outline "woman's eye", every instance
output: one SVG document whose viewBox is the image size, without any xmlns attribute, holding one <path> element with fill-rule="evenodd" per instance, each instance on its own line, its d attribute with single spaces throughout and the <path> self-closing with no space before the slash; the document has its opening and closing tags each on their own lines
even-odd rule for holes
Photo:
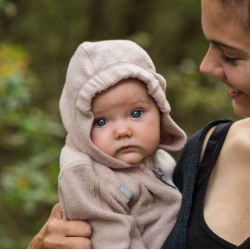
<svg viewBox="0 0 250 250">
<path fill-rule="evenodd" d="M 96 125 L 100 127 L 105 125 L 109 122 L 107 120 L 103 119 L 99 119 L 95 121 L 95 125 Z"/>
<path fill-rule="evenodd" d="M 137 110 L 133 111 L 130 117 L 133 118 L 139 118 L 143 113 L 144 112 L 140 110 Z"/>
<path fill-rule="evenodd" d="M 223 55 L 222 53 L 221 58 L 225 63 L 229 63 L 230 64 L 235 65 L 238 60 L 237 58 L 233 58 L 227 57 L 224 53 Z"/>
</svg>

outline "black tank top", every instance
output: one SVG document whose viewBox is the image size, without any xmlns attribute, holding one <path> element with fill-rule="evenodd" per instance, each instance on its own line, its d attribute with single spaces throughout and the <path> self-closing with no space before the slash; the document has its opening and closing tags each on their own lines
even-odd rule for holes
<svg viewBox="0 0 250 250">
<path fill-rule="evenodd" d="M 209 139 L 200 166 L 197 177 L 194 191 L 193 202 L 191 210 L 190 215 L 187 231 L 187 248 L 198 249 L 211 249 L 236 248 L 236 246 L 232 244 L 221 238 L 212 231 L 208 226 L 205 221 L 204 216 L 204 204 L 206 192 L 207 187 L 210 176 L 220 152 L 229 129 L 232 124 L 232 122 L 228 123 L 224 123 L 217 125 Z"/>
</svg>

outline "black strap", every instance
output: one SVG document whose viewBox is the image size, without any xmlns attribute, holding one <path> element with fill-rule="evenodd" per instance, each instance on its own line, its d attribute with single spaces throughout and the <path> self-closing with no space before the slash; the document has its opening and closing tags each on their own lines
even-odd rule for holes
<svg viewBox="0 0 250 250">
<path fill-rule="evenodd" d="M 201 185 L 205 182 L 206 178 L 210 175 L 216 161 L 218 157 L 224 142 L 229 129 L 233 123 L 234 122 L 230 122 L 228 123 L 222 123 L 216 126 L 216 127 L 212 133 L 207 143 L 201 163 L 199 168 L 196 185 L 195 189 L 199 189 Z"/>
<path fill-rule="evenodd" d="M 238 247 L 236 248 L 241 249 L 249 249 L 250 247 L 250 237 L 245 241 Z"/>
</svg>

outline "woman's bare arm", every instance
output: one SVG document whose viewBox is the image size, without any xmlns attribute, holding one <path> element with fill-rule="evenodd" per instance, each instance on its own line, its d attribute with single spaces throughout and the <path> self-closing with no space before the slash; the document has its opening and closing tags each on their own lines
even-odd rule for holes
<svg viewBox="0 0 250 250">
<path fill-rule="evenodd" d="M 54 249 L 91 249 L 91 242 L 89 238 L 91 234 L 91 225 L 84 221 L 65 221 L 61 218 L 63 218 L 63 214 L 60 202 L 53 207 L 50 217 L 46 223 L 40 231 L 32 240 L 28 245 L 28 249 L 47 249 L 45 248 Z"/>
</svg>

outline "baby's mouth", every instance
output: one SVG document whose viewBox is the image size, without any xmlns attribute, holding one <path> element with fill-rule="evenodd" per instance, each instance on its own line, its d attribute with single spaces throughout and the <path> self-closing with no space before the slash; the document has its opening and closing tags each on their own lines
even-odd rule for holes
<svg viewBox="0 0 250 250">
<path fill-rule="evenodd" d="M 237 89 L 226 84 L 226 86 L 229 92 L 236 93 L 242 92 L 241 91 Z"/>
<path fill-rule="evenodd" d="M 124 146 L 119 150 L 131 150 L 135 148 L 134 146 Z"/>
</svg>

